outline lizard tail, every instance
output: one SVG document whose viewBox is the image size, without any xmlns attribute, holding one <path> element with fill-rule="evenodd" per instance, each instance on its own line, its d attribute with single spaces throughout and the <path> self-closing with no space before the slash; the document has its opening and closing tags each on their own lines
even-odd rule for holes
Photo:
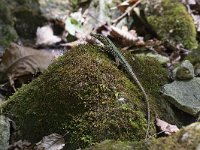
<svg viewBox="0 0 200 150">
<path fill-rule="evenodd" d="M 143 94 L 145 99 L 145 102 L 147 106 L 147 126 L 145 138 L 145 140 L 146 142 L 149 136 L 150 124 L 150 108 L 148 95 L 146 93 L 143 87 L 139 81 L 134 73 L 133 72 L 132 76 L 135 81 L 139 87 Z"/>
</svg>

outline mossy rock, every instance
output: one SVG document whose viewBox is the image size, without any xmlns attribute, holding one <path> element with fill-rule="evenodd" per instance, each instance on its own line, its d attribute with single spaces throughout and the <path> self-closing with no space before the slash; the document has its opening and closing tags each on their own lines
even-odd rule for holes
<svg viewBox="0 0 200 150">
<path fill-rule="evenodd" d="M 199 144 L 200 142 L 200 137 L 199 139 L 200 133 L 200 123 L 198 122 L 199 123 L 194 123 L 186 127 L 185 127 L 176 133 L 170 136 L 151 140 L 148 141 L 148 144 L 143 142 L 132 142 L 120 141 L 106 140 L 93 146 L 89 148 L 84 149 L 87 150 L 162 150 L 181 150 L 198 150 L 200 146 Z"/>
<path fill-rule="evenodd" d="M 8 46 L 12 40 L 13 41 L 15 40 L 19 37 L 18 36 L 13 26 L 14 22 L 13 20 L 14 20 L 12 16 L 12 14 L 8 6 L 7 7 L 7 2 L 3 0 L 0 0 L 0 45 L 4 47 Z"/>
<path fill-rule="evenodd" d="M 174 43 L 179 43 L 183 44 L 186 48 L 190 49 L 194 49 L 197 48 L 196 33 L 196 31 L 194 23 L 191 17 L 184 6 L 177 0 L 162 0 L 161 5 L 162 10 L 147 17 L 147 19 L 149 23 L 153 28 L 161 39 L 164 40 L 169 40 Z"/>
<path fill-rule="evenodd" d="M 129 61 L 129 62 L 133 69 L 137 77 L 143 86 L 146 92 L 147 91 L 152 97 L 148 100 L 150 101 L 151 113 L 155 114 L 162 118 L 164 118 L 168 121 L 173 121 L 174 123 L 178 123 L 178 121 L 176 117 L 174 116 L 173 112 L 170 107 L 168 102 L 162 96 L 160 92 L 160 88 L 164 85 L 168 83 L 168 75 L 167 71 L 156 59 L 149 57 L 138 56 L 136 57 L 129 53 L 126 53 L 126 57 Z M 152 120 L 156 118 L 151 118 Z"/>
<path fill-rule="evenodd" d="M 12 25 L 13 21 L 12 14 L 11 16 L 11 11 L 9 9 L 5 0 L 0 0 L 0 20 L 2 20 L 5 24 Z"/>
<path fill-rule="evenodd" d="M 15 30 L 12 26 L 8 25 L 0 25 L 2 28 L 0 30 L 0 38 L 1 36 L 0 42 L 0 46 L 1 44 L 4 48 L 5 47 L 9 46 L 10 42 L 15 41 L 18 37 L 18 36 Z"/>
<path fill-rule="evenodd" d="M 14 29 L 15 29 L 19 36 L 22 38 L 30 39 L 35 38 L 37 26 L 42 26 L 42 24 L 47 20 L 43 17 L 42 16 L 40 10 L 40 6 L 38 2 L 38 0 L 0 0 L 0 17 L 6 25 L 8 25 Z M 12 33 L 13 35 L 13 32 L 9 32 L 7 33 Z M 8 38 L 4 39 L 7 40 L 7 39 Z M 1 20 L 0 23 L 1 25 Z"/>
<path fill-rule="evenodd" d="M 200 44 L 197 49 L 194 50 L 185 57 L 184 60 L 189 60 L 193 65 L 197 63 L 200 63 Z"/>
<path fill-rule="evenodd" d="M 10 42 L 14 41 L 18 39 L 18 35 L 22 37 L 23 38 L 28 38 L 30 39 L 35 37 L 37 27 L 42 25 L 45 20 L 41 15 L 40 12 L 39 7 L 38 0 L 0 0 L 0 45 L 4 47 L 5 47 L 9 46 Z"/>
<path fill-rule="evenodd" d="M 145 148 L 145 143 L 143 142 L 132 142 L 120 141 L 106 140 L 100 143 L 96 144 L 93 146 L 89 148 L 83 149 L 86 150 L 147 150 L 146 146 Z"/>
<path fill-rule="evenodd" d="M 200 144 L 200 123 L 198 122 L 199 123 L 194 123 L 180 130 L 180 131 L 175 134 L 168 137 L 165 137 L 154 140 L 151 143 L 148 147 L 149 150 L 161 150 L 159 149 L 166 150 L 172 150 L 170 149 L 177 150 L 198 150 L 200 147 L 199 142 Z"/>
<path fill-rule="evenodd" d="M 155 59 L 150 57 L 136 56 L 138 57 L 133 56 L 129 53 L 127 53 L 126 56 L 136 75 L 140 81 L 143 86 L 148 92 L 149 93 L 155 97 L 156 96 L 160 95 L 160 87 L 165 84 L 168 83 L 168 75 L 167 70 Z"/>
<path fill-rule="evenodd" d="M 187 125 L 193 121 L 193 118 L 189 115 L 179 110 L 171 104 L 167 97 L 163 96 L 163 94 L 161 94 L 160 90 L 162 86 L 169 83 L 169 75 L 166 69 L 155 59 L 150 57 L 144 56 L 138 56 L 136 57 L 129 53 L 128 54 L 127 52 L 126 57 L 131 65 L 137 77 L 143 86 L 146 91 L 151 95 L 148 96 L 151 96 L 149 100 L 151 111 L 151 120 L 155 120 L 155 116 L 158 116 L 168 122 L 168 123 L 175 124 L 179 127 L 181 127 Z M 183 119 L 182 117 L 184 114 L 185 118 Z"/>
<path fill-rule="evenodd" d="M 66 137 L 67 141 L 67 146 L 71 149 L 88 146 L 94 143 L 102 141 L 106 139 L 111 139 L 124 141 L 136 141 L 143 140 L 147 126 L 146 115 L 146 104 L 143 95 L 135 82 L 132 82 L 128 75 L 123 70 L 119 70 L 114 63 L 100 52 L 99 48 L 89 45 L 85 45 L 73 50 L 68 53 L 50 67 L 46 73 L 30 84 L 24 86 L 10 98 L 4 108 L 5 113 L 15 116 L 15 119 L 20 127 L 23 137 L 32 141 L 38 141 L 45 135 L 55 132 L 62 134 L 69 131 Z M 161 103 L 160 87 L 168 82 L 166 70 L 160 65 L 158 61 L 152 58 L 144 57 L 135 57 L 135 61 L 132 60 L 132 55 L 129 53 L 126 54 L 127 59 L 132 66 L 138 78 L 144 87 L 150 98 L 151 114 L 159 114 L 159 116 L 169 116 L 171 115 L 163 111 L 165 108 L 160 107 Z M 152 119 L 150 134 L 154 134 L 155 130 L 153 116 Z M 125 99 L 122 101 L 118 101 L 120 97 Z"/>
<path fill-rule="evenodd" d="M 27 38 L 30 39 L 35 38 L 36 34 L 37 27 L 43 26 L 41 25 L 47 20 L 43 17 L 42 17 L 40 13 L 32 9 L 28 8 L 21 8 L 14 12 L 13 13 L 13 14 L 15 17 L 16 18 L 15 25 L 14 25 L 17 32 L 19 36 L 23 38 Z"/>
<path fill-rule="evenodd" d="M 108 139 L 132 141 L 136 141 L 144 139 L 147 126 L 146 115 L 146 105 L 143 100 L 143 95 L 136 85 L 131 82 L 124 73 L 117 68 L 100 50 L 99 48 L 89 45 L 80 46 L 67 53 L 56 62 L 41 76 L 29 84 L 24 86 L 15 93 L 5 104 L 3 111 L 14 119 L 19 127 L 23 138 L 34 142 L 38 141 L 44 136 L 55 132 L 61 134 L 67 133 L 65 137 L 66 139 L 66 147 L 69 149 L 83 148 L 92 144 L 98 142 Z M 151 132 L 154 132 L 154 126 L 152 121 Z M 124 101 L 120 101 L 119 98 L 124 98 Z"/>
</svg>

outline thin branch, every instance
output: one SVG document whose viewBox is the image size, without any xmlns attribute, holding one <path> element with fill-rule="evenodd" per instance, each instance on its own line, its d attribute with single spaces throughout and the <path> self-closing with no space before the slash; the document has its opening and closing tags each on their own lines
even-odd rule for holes
<svg viewBox="0 0 200 150">
<path fill-rule="evenodd" d="M 126 13 L 124 13 L 116 19 L 111 21 L 112 23 L 116 24 L 117 23 L 122 19 L 128 14 L 132 11 L 132 9 L 136 7 L 137 5 L 141 3 L 141 0 L 138 0 L 135 4 L 130 7 L 127 8 L 125 12 Z"/>
</svg>

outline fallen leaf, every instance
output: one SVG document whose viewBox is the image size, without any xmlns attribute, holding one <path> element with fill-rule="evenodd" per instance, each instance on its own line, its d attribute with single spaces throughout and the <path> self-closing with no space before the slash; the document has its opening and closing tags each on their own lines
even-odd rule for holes
<svg viewBox="0 0 200 150">
<path fill-rule="evenodd" d="M 15 81 L 18 77 L 26 75 L 35 74 L 39 72 L 43 72 L 53 61 L 55 59 L 53 55 L 50 52 L 46 51 L 41 51 L 33 49 L 29 47 L 26 47 L 20 46 L 14 43 L 11 43 L 10 47 L 7 49 L 3 55 L 1 64 L 0 65 L 0 72 L 2 75 L 0 81 L 4 81 L 8 79 L 9 79 L 10 84 L 14 89 L 15 91 L 14 84 L 14 79 Z"/>
<path fill-rule="evenodd" d="M 35 145 L 34 150 L 59 150 L 63 149 L 63 148 L 65 145 L 65 141 L 62 135 L 61 135 L 54 133 L 53 134 L 43 137 L 43 138 L 40 142 L 36 143 L 36 147 Z"/>
<path fill-rule="evenodd" d="M 167 135 L 172 135 L 170 134 L 175 133 L 179 131 L 178 127 L 176 125 L 172 125 L 158 118 L 156 118 L 156 124 L 160 129 L 162 131 Z"/>
<path fill-rule="evenodd" d="M 29 142 L 25 140 L 21 141 L 23 140 L 20 140 L 16 142 L 11 145 L 9 145 L 8 150 L 34 150 L 32 144 Z"/>
<path fill-rule="evenodd" d="M 137 35 L 136 31 L 132 30 L 128 31 L 126 27 L 124 27 L 121 29 L 114 26 L 110 26 L 110 35 L 115 39 L 118 41 L 120 41 L 120 44 L 123 46 L 131 46 L 135 44 L 136 45 L 141 44 L 139 45 L 144 45 L 144 42 L 142 38 Z"/>
</svg>

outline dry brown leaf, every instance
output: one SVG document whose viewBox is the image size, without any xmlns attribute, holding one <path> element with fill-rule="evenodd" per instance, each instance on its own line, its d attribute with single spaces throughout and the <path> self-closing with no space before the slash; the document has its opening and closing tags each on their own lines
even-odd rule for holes
<svg viewBox="0 0 200 150">
<path fill-rule="evenodd" d="M 114 27 L 116 26 L 111 26 L 107 24 L 105 24 L 101 26 L 97 29 L 98 34 L 99 33 L 100 33 L 105 36 L 109 36 L 116 41 L 123 47 L 128 47 L 134 45 L 139 46 L 143 46 L 145 45 L 145 41 L 144 43 L 143 38 L 138 36 L 135 30 L 131 29 L 133 30 L 128 30 L 128 27 L 126 26 L 122 26 L 122 28 Z"/>
<path fill-rule="evenodd" d="M 35 145 L 34 150 L 59 150 L 63 149 L 63 148 L 65 145 L 65 141 L 62 135 L 61 135 L 54 133 L 53 134 L 43 137 L 43 138 L 40 142 L 36 143 L 36 147 Z"/>
<path fill-rule="evenodd" d="M 118 28 L 114 26 L 110 26 L 111 30 L 110 35 L 115 39 L 119 41 L 121 42 L 119 43 L 123 46 L 127 46 L 126 47 L 128 46 L 137 45 L 137 43 L 140 43 L 140 45 L 144 45 L 144 43 L 143 39 L 140 38 L 142 37 L 138 37 L 136 32 L 134 32 L 134 30 L 127 31 L 127 29 L 125 27 L 121 29 Z"/>
<path fill-rule="evenodd" d="M 0 80 L 0 81 L 4 80 L 9 79 L 11 85 L 15 90 L 14 85 L 14 79 L 15 81 L 18 77 L 31 74 L 35 74 L 39 72 L 43 72 L 53 61 L 54 60 L 54 56 L 49 52 L 45 51 L 40 51 L 27 47 L 20 46 L 14 43 L 11 43 L 10 47 L 7 49 L 3 55 L 2 62 L 0 65 L 0 72 L 1 74 L 2 72 L 3 76 Z"/>
<path fill-rule="evenodd" d="M 162 131 L 167 135 L 172 135 L 170 134 L 175 133 L 179 131 L 178 127 L 176 125 L 172 125 L 158 118 L 156 118 L 156 124 L 160 129 Z"/>
<path fill-rule="evenodd" d="M 8 150 L 34 150 L 32 144 L 29 142 L 25 140 L 21 141 L 23 140 L 20 140 L 16 142 L 11 145 L 9 145 Z"/>
</svg>

